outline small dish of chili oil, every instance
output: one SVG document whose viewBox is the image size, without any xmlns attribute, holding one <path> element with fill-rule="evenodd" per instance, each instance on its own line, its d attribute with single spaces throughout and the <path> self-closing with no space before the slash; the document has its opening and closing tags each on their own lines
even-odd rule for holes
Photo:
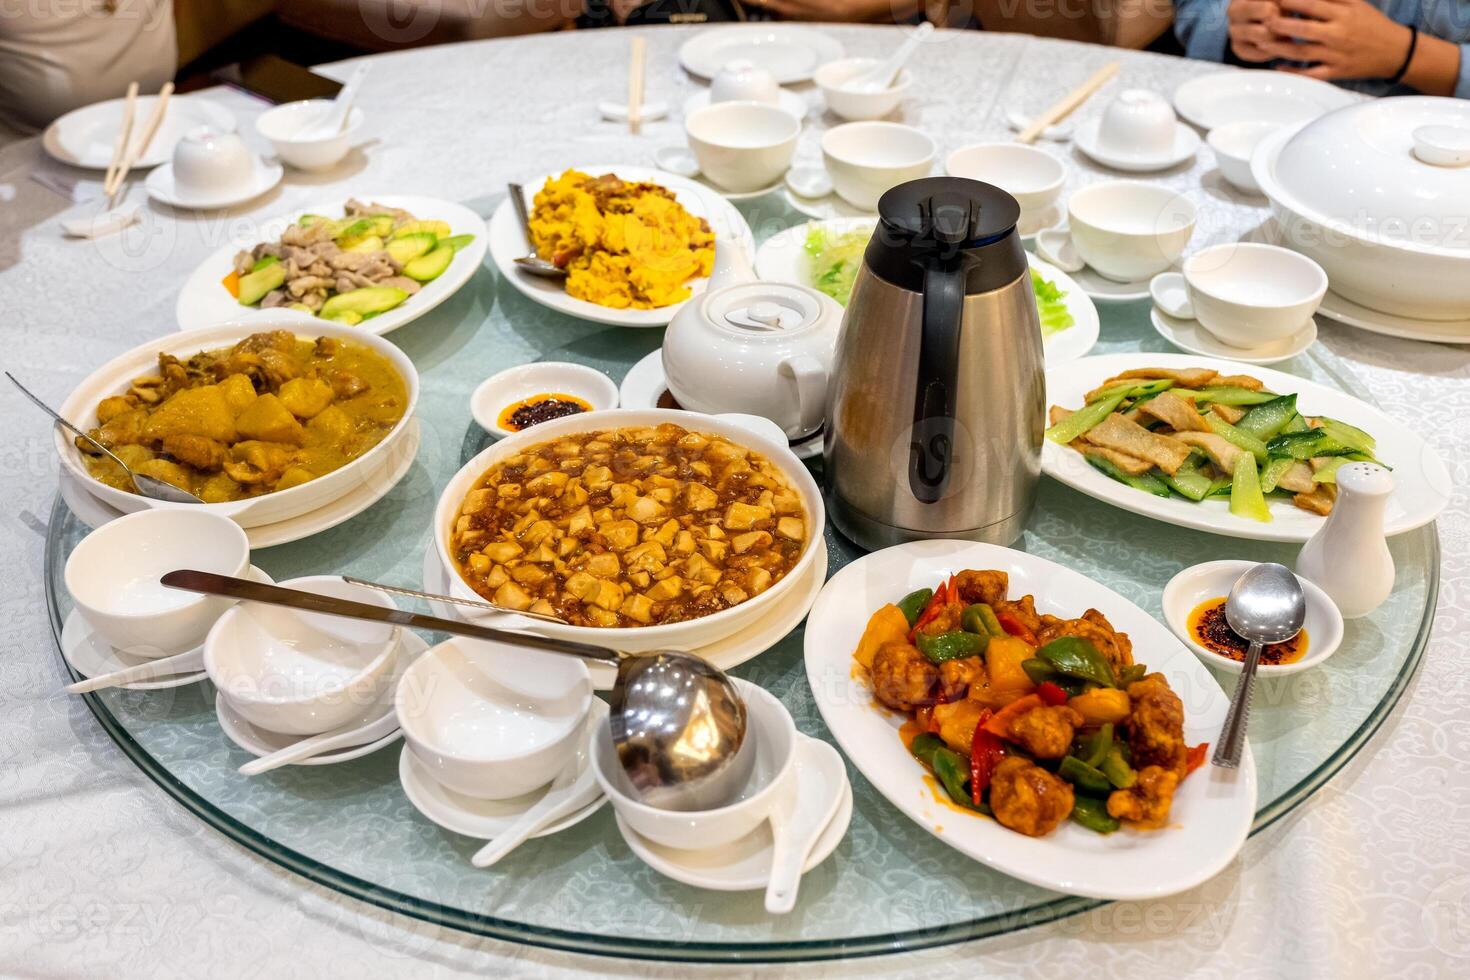
<svg viewBox="0 0 1470 980">
<path fill-rule="evenodd" d="M 517 432 L 543 422 L 591 411 L 593 407 L 589 402 L 574 395 L 563 393 L 539 393 L 504 406 L 497 419 L 499 427 L 512 432 Z"/>
<path fill-rule="evenodd" d="M 1194 641 L 1210 652 L 1243 663 L 1250 643 L 1232 630 L 1227 621 L 1225 612 L 1226 596 L 1220 596 L 1200 602 L 1189 614 L 1187 623 L 1190 634 Z M 1309 642 L 1308 632 L 1304 629 L 1296 637 L 1283 643 L 1266 645 L 1262 650 L 1260 661 L 1261 666 L 1277 666 L 1298 662 L 1306 653 Z"/>
<path fill-rule="evenodd" d="M 470 411 L 476 423 L 495 439 L 504 438 L 556 419 L 617 408 L 619 400 L 618 386 L 604 373 L 590 366 L 567 362 L 537 361 L 508 368 L 486 379 L 470 395 Z"/>
</svg>

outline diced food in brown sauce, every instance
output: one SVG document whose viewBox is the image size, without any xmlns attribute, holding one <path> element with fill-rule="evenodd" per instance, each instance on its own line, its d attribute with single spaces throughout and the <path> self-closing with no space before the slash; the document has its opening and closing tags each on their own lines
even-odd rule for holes
<svg viewBox="0 0 1470 980">
<path fill-rule="evenodd" d="M 484 473 L 466 495 L 450 536 L 450 548 L 462 576 L 477 593 L 499 605 L 559 616 L 575 626 L 638 627 L 691 620 L 730 608 L 766 591 L 792 571 L 806 547 L 809 522 L 799 494 L 770 459 L 721 437 L 668 424 L 570 434 L 501 460 Z"/>
</svg>

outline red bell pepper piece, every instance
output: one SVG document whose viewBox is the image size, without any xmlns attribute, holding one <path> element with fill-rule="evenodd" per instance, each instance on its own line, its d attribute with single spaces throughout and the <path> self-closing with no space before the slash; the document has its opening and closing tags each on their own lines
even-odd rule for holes
<svg viewBox="0 0 1470 980">
<path fill-rule="evenodd" d="M 939 584 L 909 633 L 909 641 L 912 643 L 923 626 L 935 619 L 946 605 L 954 601 L 957 597 L 956 576 L 952 575 L 949 579 Z"/>
<path fill-rule="evenodd" d="M 1043 706 L 1046 704 L 1038 694 L 1028 694 L 1007 704 L 981 724 L 988 732 L 1001 738 L 1009 738 L 1009 726 L 1014 719 L 1034 708 Z"/>
<path fill-rule="evenodd" d="M 1045 681 L 1037 686 L 1035 693 L 1049 706 L 1058 706 L 1067 702 L 1069 695 L 1058 685 L 1051 681 Z"/>
<path fill-rule="evenodd" d="M 1002 628 L 1011 635 L 1021 638 L 1033 646 L 1037 646 L 1037 639 L 1035 635 L 1026 625 L 1021 622 L 1012 614 L 1008 612 L 997 612 L 997 620 Z"/>
<path fill-rule="evenodd" d="M 1186 776 L 1200 767 L 1205 761 L 1210 743 L 1200 743 L 1188 748 L 1186 762 Z"/>
<path fill-rule="evenodd" d="M 985 724 L 991 717 L 991 711 L 987 709 L 981 714 L 973 736 L 970 754 L 970 776 L 972 801 L 977 806 L 981 805 L 983 795 L 990 785 L 995 768 L 1004 757 L 1004 746 L 1000 739 L 986 729 Z"/>
</svg>

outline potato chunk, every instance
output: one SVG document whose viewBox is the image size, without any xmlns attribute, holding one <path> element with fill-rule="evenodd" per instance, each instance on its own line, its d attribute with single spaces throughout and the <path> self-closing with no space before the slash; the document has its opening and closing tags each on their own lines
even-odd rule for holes
<svg viewBox="0 0 1470 980">
<path fill-rule="evenodd" d="M 269 442 L 303 445 L 306 441 L 305 430 L 279 398 L 271 393 L 257 397 L 234 422 L 239 434 L 245 438 Z"/>
<path fill-rule="evenodd" d="M 319 378 L 304 378 L 298 377 L 284 383 L 279 390 L 278 396 L 282 404 L 299 419 L 311 419 L 327 408 L 334 399 L 335 394 L 331 386 Z"/>
<path fill-rule="evenodd" d="M 155 409 L 144 425 L 143 432 L 149 440 L 161 440 L 172 435 L 187 435 L 198 436 L 229 444 L 237 440 L 237 423 L 223 393 L 218 385 L 208 385 L 177 392 Z M 245 434 L 245 438 L 269 438 L 258 435 Z M 272 439 L 268 441 L 288 441 Z"/>
</svg>

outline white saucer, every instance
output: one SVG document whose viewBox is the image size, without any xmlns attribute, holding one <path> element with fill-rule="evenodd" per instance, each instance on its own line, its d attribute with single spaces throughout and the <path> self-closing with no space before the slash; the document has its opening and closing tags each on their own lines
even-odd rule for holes
<svg viewBox="0 0 1470 980">
<path fill-rule="evenodd" d="M 1318 308 L 1320 314 L 1343 324 L 1370 332 L 1399 338 L 1450 344 L 1470 344 L 1470 318 L 1447 321 L 1432 321 L 1385 313 L 1362 306 L 1335 293 L 1329 289 Z"/>
<path fill-rule="evenodd" d="M 1048 263 L 1066 272 L 1083 292 L 1095 301 L 1116 303 L 1129 302 L 1150 298 L 1150 285 L 1154 276 L 1132 282 L 1119 282 L 1105 277 L 1078 259 L 1074 262 L 1062 262 L 1057 255 L 1058 244 L 1067 249 L 1072 248 L 1068 229 L 1064 226 L 1058 226 L 1038 235 L 1036 239 L 1036 253 Z M 1165 272 L 1179 272 L 1181 266 L 1177 263 Z M 1082 266 L 1074 271 L 1066 268 L 1068 264 Z"/>
<path fill-rule="evenodd" d="M 1307 350 L 1317 340 L 1317 325 L 1314 318 L 1309 318 L 1306 324 L 1294 335 L 1269 345 L 1252 349 L 1244 349 L 1225 344 L 1203 327 L 1197 320 L 1176 318 L 1153 306 L 1150 312 L 1151 323 L 1161 336 L 1175 346 L 1188 353 L 1233 360 L 1248 364 L 1265 365 L 1287 360 Z"/>
<path fill-rule="evenodd" d="M 626 101 L 609 101 L 600 101 L 597 106 L 599 114 L 603 119 L 615 122 L 626 122 L 628 118 L 628 106 Z M 645 123 L 659 120 L 667 116 L 669 109 L 667 102 L 644 102 L 641 106 L 640 121 Z"/>
<path fill-rule="evenodd" d="M 785 88 L 780 88 L 777 105 L 800 120 L 805 120 L 809 110 L 808 104 L 802 96 Z M 684 102 L 683 111 L 686 118 L 694 112 L 711 104 L 709 89 L 701 89 Z"/>
<path fill-rule="evenodd" d="M 1099 130 L 1101 119 L 1096 118 L 1080 125 L 1075 137 L 1075 144 L 1079 150 L 1094 161 L 1110 168 L 1130 172 L 1149 172 L 1166 170 L 1182 164 L 1193 157 L 1200 144 L 1200 137 L 1194 129 L 1182 122 L 1176 122 L 1173 146 L 1169 153 L 1155 157 L 1151 157 L 1134 154 L 1118 154 L 1103 150 L 1099 144 Z"/>
<path fill-rule="evenodd" d="M 283 521 L 244 529 L 252 550 L 293 542 L 330 529 L 358 515 L 388 494 L 412 467 L 421 441 L 421 426 L 415 416 L 394 453 L 388 456 L 378 471 L 366 475 L 358 487 L 309 513 Z M 77 519 L 94 529 L 124 514 L 120 511 L 101 501 L 63 469 L 59 475 L 59 488 L 62 498 Z"/>
<path fill-rule="evenodd" d="M 625 841 L 636 856 L 664 876 L 693 887 L 722 891 L 748 891 L 764 889 L 769 881 L 772 862 L 773 840 L 769 824 L 764 822 L 753 832 L 733 843 L 722 847 L 698 850 L 672 848 L 648 840 L 633 830 L 618 815 L 617 825 Z M 830 856 L 848 831 L 853 810 L 852 789 L 844 773 L 840 790 L 842 797 L 833 816 L 821 833 L 806 861 L 802 872 L 809 872 Z M 823 801 L 808 795 L 799 805 L 821 805 Z M 836 753 L 828 744 L 802 734 L 803 738 Z M 798 781 L 799 788 L 806 783 Z"/>
<path fill-rule="evenodd" d="M 227 208 L 250 201 L 275 187 L 283 178 L 284 170 L 279 160 L 252 157 L 253 169 L 251 180 L 247 186 L 210 194 L 199 195 L 183 191 L 175 183 L 172 162 L 166 162 L 149 173 L 144 185 L 150 197 L 159 202 L 177 208 L 191 210 L 210 210 Z"/>
<path fill-rule="evenodd" d="M 730 201 L 740 201 L 761 197 L 779 190 L 784 182 L 780 180 L 766 187 L 751 191 L 733 192 L 722 188 L 703 176 L 692 150 L 684 146 L 670 145 L 656 149 L 654 155 L 655 164 L 660 169 L 694 181 Z"/>
<path fill-rule="evenodd" d="M 829 556 L 825 539 L 815 544 L 818 550 L 807 583 L 798 583 L 789 595 L 781 599 L 753 625 L 730 637 L 689 651 L 722 670 L 728 671 L 764 653 L 800 625 L 826 580 Z M 424 565 L 424 591 L 444 595 L 450 594 L 449 576 L 439 559 L 437 549 L 432 540 L 426 550 Z M 600 690 L 611 690 L 617 671 L 608 665 L 589 664 L 593 686 Z M 461 619 L 453 604 L 436 601 L 428 601 L 434 615 L 449 619 Z"/>
<path fill-rule="evenodd" d="M 118 651 L 93 632 L 77 610 L 73 609 L 64 622 L 60 645 L 63 658 L 75 670 L 84 677 L 91 678 L 152 662 L 152 658 L 144 658 Z M 175 688 L 195 683 L 206 678 L 206 672 L 202 667 L 197 671 L 175 674 L 118 686 L 130 690 L 159 690 Z M 251 565 L 245 576 L 256 582 L 273 584 L 272 578 L 261 569 Z"/>
<path fill-rule="evenodd" d="M 442 828 L 461 835 L 482 840 L 493 840 L 544 795 L 550 784 L 522 796 L 507 800 L 487 800 L 465 796 L 447 788 L 433 778 L 428 769 L 405 744 L 400 755 L 399 778 L 405 795 L 421 815 Z M 592 803 L 531 836 L 537 838 L 557 833 L 579 823 L 598 810 L 606 801 L 606 796 L 600 794 Z M 589 740 L 594 725 L 602 724 L 609 712 L 606 703 L 594 697 L 586 726 L 586 736 Z M 591 765 L 590 752 L 583 755 L 584 765 Z"/>
<path fill-rule="evenodd" d="M 659 399 L 668 392 L 667 381 L 662 364 L 662 352 L 659 348 L 637 362 L 626 374 L 620 388 L 619 405 L 624 408 L 659 408 Z M 823 432 L 819 431 L 806 438 L 790 445 L 792 453 L 800 459 L 810 459 L 821 455 L 823 447 Z"/>
<path fill-rule="evenodd" d="M 878 216 L 876 211 L 866 211 L 849 203 L 835 193 L 824 167 L 818 164 L 799 164 L 791 167 L 785 175 L 782 193 L 789 206 L 801 213 L 819 220 L 830 220 L 852 218 L 868 218 L 876 220 Z"/>
<path fill-rule="evenodd" d="M 258 758 L 289 747 L 311 736 L 282 734 L 255 726 L 242 717 L 216 692 L 215 705 L 218 724 L 227 737 L 238 746 Z M 367 725 L 394 711 L 394 692 L 399 681 L 410 664 L 428 648 L 428 644 L 416 634 L 406 630 L 402 632 L 391 677 L 377 703 L 356 719 L 356 724 Z M 402 730 L 395 728 L 391 733 L 373 741 L 310 757 L 290 765 L 315 766 L 335 764 L 363 757 L 400 739 Z"/>
<path fill-rule="evenodd" d="M 117 98 L 76 109 L 55 120 L 44 133 L 41 143 L 48 155 L 63 163 L 88 169 L 105 170 L 110 166 L 124 111 L 125 99 Z M 236 124 L 233 114 L 222 106 L 198 96 L 176 96 L 171 98 L 156 133 L 132 167 L 137 170 L 155 167 L 170 159 L 175 145 L 188 131 L 199 126 L 207 126 L 219 132 L 235 132 Z M 134 139 L 141 139 L 141 130 L 153 113 L 158 96 L 139 96 L 135 104 Z"/>
</svg>

